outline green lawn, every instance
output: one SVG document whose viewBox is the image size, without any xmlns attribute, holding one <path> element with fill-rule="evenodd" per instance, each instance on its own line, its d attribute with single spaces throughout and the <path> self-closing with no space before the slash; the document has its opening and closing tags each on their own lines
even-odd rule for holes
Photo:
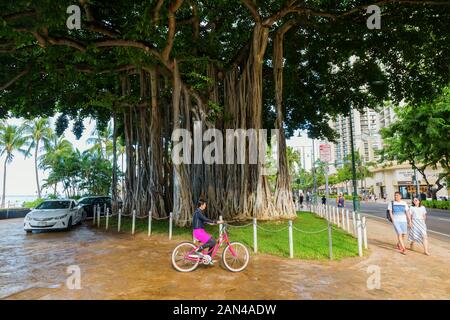
<svg viewBox="0 0 450 320">
<path fill-rule="evenodd" d="M 287 221 L 279 222 L 259 222 L 257 224 L 268 231 L 258 228 L 258 253 L 265 253 L 278 256 L 289 257 L 289 237 L 287 229 L 279 232 L 271 232 L 287 227 Z M 306 234 L 293 230 L 294 248 L 294 257 L 301 259 L 312 259 L 317 260 L 329 258 L 328 231 L 315 234 Z M 347 257 L 354 257 L 358 255 L 357 244 L 357 240 L 342 230 L 333 227 L 332 235 L 333 247 L 333 259 L 338 260 Z M 326 221 L 308 212 L 299 212 L 298 216 L 293 225 L 298 229 L 311 232 L 324 229 L 327 225 Z M 231 241 L 239 241 L 245 243 L 253 252 L 253 226 L 249 226 L 244 228 L 230 228 L 228 233 Z M 192 228 L 181 228 L 173 226 L 173 238 L 183 240 L 192 240 Z M 168 235 L 168 220 L 160 221 L 152 220 L 152 234 L 160 234 Z M 136 233 L 148 233 L 148 219 L 136 219 Z M 132 219 L 129 217 L 122 217 L 122 221 L 121 232 L 131 233 Z M 218 238 L 218 226 L 213 226 L 207 225 L 206 230 L 215 237 Z M 117 216 L 109 219 L 109 230 L 117 230 Z M 105 218 L 101 218 L 101 227 L 105 228 Z M 251 221 L 244 223 L 247 224 Z"/>
</svg>

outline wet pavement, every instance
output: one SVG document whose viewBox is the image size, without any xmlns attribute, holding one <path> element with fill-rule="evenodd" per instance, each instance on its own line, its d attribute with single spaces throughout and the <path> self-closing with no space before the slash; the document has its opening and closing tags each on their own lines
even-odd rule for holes
<svg viewBox="0 0 450 320">
<path fill-rule="evenodd" d="M 230 273 L 218 263 L 213 266 L 201 266 L 193 273 L 180 273 L 171 268 L 170 257 L 171 251 L 181 239 L 168 240 L 165 236 L 153 236 L 149 239 L 144 235 L 133 236 L 98 230 L 87 225 L 78 226 L 69 232 L 34 233 L 28 236 L 22 229 L 22 219 L 0 220 L 0 298 L 9 299 L 227 299 L 450 299 L 450 247 L 447 243 L 433 239 L 431 245 L 432 257 L 427 257 L 418 252 L 409 252 L 407 256 L 400 255 L 393 248 L 392 230 L 377 221 L 368 220 L 370 251 L 368 257 L 346 259 L 342 261 L 315 261 L 293 260 L 267 255 L 252 255 L 248 268 L 240 273 Z M 79 266 L 81 273 L 81 290 L 67 289 L 66 280 L 69 276 L 66 268 L 72 265 Z M 381 289 L 371 290 L 367 284 L 369 277 L 368 266 L 379 266 L 381 273 Z"/>
</svg>

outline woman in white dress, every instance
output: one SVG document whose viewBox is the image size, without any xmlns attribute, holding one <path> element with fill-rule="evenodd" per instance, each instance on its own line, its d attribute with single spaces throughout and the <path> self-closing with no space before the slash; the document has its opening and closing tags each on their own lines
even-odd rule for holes
<svg viewBox="0 0 450 320">
<path fill-rule="evenodd" d="M 413 206 L 410 207 L 410 211 L 412 220 L 412 225 L 410 229 L 409 234 L 408 240 L 411 241 L 410 247 L 412 251 L 416 242 L 417 242 L 423 245 L 425 254 L 429 256 L 428 248 L 427 229 L 425 221 L 426 221 L 426 216 L 427 212 L 425 207 L 421 205 L 421 201 L 417 198 L 413 198 Z"/>
</svg>

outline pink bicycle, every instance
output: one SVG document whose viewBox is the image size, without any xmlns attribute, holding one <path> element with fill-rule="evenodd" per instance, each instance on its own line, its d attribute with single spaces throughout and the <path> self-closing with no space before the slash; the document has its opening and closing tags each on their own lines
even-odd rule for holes
<svg viewBox="0 0 450 320">
<path fill-rule="evenodd" d="M 247 247 L 243 244 L 239 242 L 230 242 L 228 237 L 227 230 L 228 225 L 224 224 L 222 228 L 222 231 L 216 244 L 213 248 L 209 250 L 212 253 L 210 255 L 204 254 L 201 258 L 196 252 L 198 246 L 191 242 L 183 242 L 177 245 L 173 251 L 172 256 L 172 264 L 175 269 L 181 272 L 189 272 L 193 271 L 198 267 L 200 263 L 207 265 L 211 264 L 211 260 L 217 255 L 219 247 L 221 247 L 225 242 L 226 246 L 222 253 L 222 261 L 224 265 L 229 271 L 236 272 L 243 271 L 248 265 L 250 256 Z"/>
</svg>

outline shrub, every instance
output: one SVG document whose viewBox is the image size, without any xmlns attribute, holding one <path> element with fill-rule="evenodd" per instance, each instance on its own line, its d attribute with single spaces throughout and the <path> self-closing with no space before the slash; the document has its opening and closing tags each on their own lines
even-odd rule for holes
<svg viewBox="0 0 450 320">
<path fill-rule="evenodd" d="M 25 208 L 34 208 L 43 202 L 46 199 L 39 198 L 33 201 L 25 201 L 22 206 Z"/>
<path fill-rule="evenodd" d="M 445 210 L 450 210 L 450 201 L 445 201 L 431 200 L 425 200 L 421 203 L 426 207 L 431 208 L 435 208 Z"/>
</svg>

